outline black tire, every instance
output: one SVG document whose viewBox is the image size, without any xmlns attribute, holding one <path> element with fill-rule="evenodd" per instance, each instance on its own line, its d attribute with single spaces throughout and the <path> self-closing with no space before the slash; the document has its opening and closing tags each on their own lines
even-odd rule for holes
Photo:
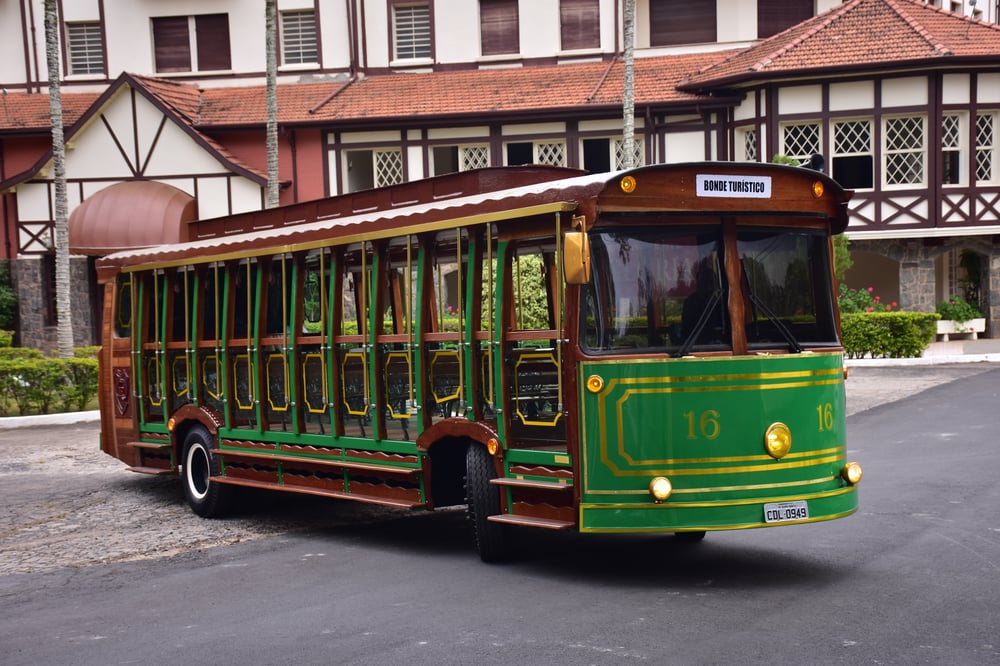
<svg viewBox="0 0 1000 666">
<path fill-rule="evenodd" d="M 466 456 L 466 494 L 469 517 L 472 523 L 477 550 L 483 562 L 499 562 L 510 558 L 511 546 L 507 526 L 499 523 L 489 521 L 486 517 L 501 514 L 500 488 L 489 483 L 491 479 L 496 477 L 493 460 L 485 448 L 477 444 L 470 444 Z"/>
<path fill-rule="evenodd" d="M 689 531 L 687 532 L 678 532 L 673 535 L 675 539 L 682 543 L 697 543 L 702 541 L 706 535 L 706 531 Z"/>
<path fill-rule="evenodd" d="M 213 445 L 213 439 L 207 429 L 199 424 L 191 428 L 184 440 L 182 463 L 182 480 L 186 500 L 194 513 L 204 518 L 216 518 L 224 516 L 230 510 L 234 488 L 212 481 L 211 477 L 219 474 L 219 461 L 211 452 Z"/>
</svg>

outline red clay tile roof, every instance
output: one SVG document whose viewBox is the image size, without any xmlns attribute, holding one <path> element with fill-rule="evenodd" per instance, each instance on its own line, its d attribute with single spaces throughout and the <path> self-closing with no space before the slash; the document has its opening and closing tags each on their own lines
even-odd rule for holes
<svg viewBox="0 0 1000 666">
<path fill-rule="evenodd" d="M 535 112 L 621 105 L 624 64 L 619 61 L 483 70 L 464 70 L 430 73 L 401 73 L 376 75 L 345 83 L 279 85 L 278 114 L 283 124 L 390 119 L 418 116 L 470 116 L 509 112 Z M 636 105 L 690 103 L 703 99 L 695 94 L 677 91 L 676 82 L 726 54 L 715 52 L 651 58 L 637 58 L 635 62 Z M 262 125 L 266 119 L 264 86 L 242 88 L 219 88 L 202 90 L 201 122 L 203 126 Z"/>
<path fill-rule="evenodd" d="M 353 81 L 288 84 L 278 85 L 279 122 L 286 125 L 376 120 L 418 116 L 475 116 L 488 113 L 535 112 L 621 105 L 624 65 L 618 61 L 482 70 L 464 70 L 430 73 L 400 73 L 375 75 Z M 189 126 L 207 130 L 220 127 L 263 126 L 266 122 L 266 91 L 265 86 L 200 88 L 192 84 L 133 74 L 123 74 L 112 87 L 124 80 L 144 89 L 153 98 Z M 677 90 L 676 82 L 725 56 L 730 52 L 708 52 L 661 57 L 635 58 L 635 104 L 642 106 L 692 103 L 704 99 L 697 94 Z M 48 99 L 45 94 L 10 94 L 6 115 L 0 114 L 0 131 L 20 127 L 43 130 L 48 127 Z M 103 93 L 63 93 L 65 124 L 75 122 Z"/>
<path fill-rule="evenodd" d="M 17 92 L 0 93 L 0 130 L 9 131 L 25 130 L 46 131 L 50 128 L 50 111 L 48 94 Z M 78 120 L 101 94 L 97 92 L 91 93 L 68 93 L 61 90 L 61 99 L 64 125 L 69 126 Z"/>
<path fill-rule="evenodd" d="M 157 78 L 132 74 L 128 76 L 146 90 L 177 115 L 192 124 L 197 124 L 200 118 L 201 92 L 196 86 L 189 84 Z"/>
<path fill-rule="evenodd" d="M 957 57 L 991 57 L 1000 62 L 1000 26 L 976 20 L 931 6 L 917 0 L 849 0 L 841 5 L 707 67 L 680 84 L 681 89 L 696 91 L 751 80 L 807 71 L 870 68 L 874 66 L 891 66 L 906 62 L 929 62 Z"/>
<path fill-rule="evenodd" d="M 159 103 L 168 115 L 173 115 L 181 126 L 195 141 L 200 143 L 213 153 L 232 170 L 260 183 L 266 183 L 266 173 L 248 165 L 236 157 L 226 148 L 198 129 L 197 124 L 200 113 L 200 90 L 195 86 L 148 77 L 123 74 L 102 93 L 88 93 L 62 94 L 64 125 L 68 126 L 67 141 L 82 127 L 73 125 L 85 116 L 101 112 L 102 99 L 110 99 L 117 89 L 127 85 L 139 89 L 140 95 L 144 90 L 155 103 Z M 48 95 L 19 93 L 5 96 L 14 99 L 14 103 L 6 105 L 10 113 L 0 120 L 0 131 L 19 128 L 28 129 L 38 132 L 49 129 Z M 32 176 L 38 168 L 51 159 L 52 153 L 50 149 L 40 153 L 34 167 L 0 182 L 3 187 L 7 187 Z"/>
</svg>

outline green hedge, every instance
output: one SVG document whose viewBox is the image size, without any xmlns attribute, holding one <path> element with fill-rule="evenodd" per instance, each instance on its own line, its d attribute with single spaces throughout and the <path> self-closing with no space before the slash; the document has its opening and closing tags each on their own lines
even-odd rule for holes
<svg viewBox="0 0 1000 666">
<path fill-rule="evenodd" d="M 98 379 L 98 360 L 92 357 L 74 358 L 47 358 L 37 350 L 25 348 L 0 348 L 0 417 L 12 414 L 46 414 L 54 411 L 79 411 L 85 409 L 97 395 Z"/>
<path fill-rule="evenodd" d="M 936 328 L 936 322 L 941 317 L 936 313 L 893 311 L 889 312 L 845 313 L 841 315 L 843 342 L 847 358 L 856 359 L 868 357 L 875 358 L 902 358 L 919 357 L 934 339 Z"/>
</svg>

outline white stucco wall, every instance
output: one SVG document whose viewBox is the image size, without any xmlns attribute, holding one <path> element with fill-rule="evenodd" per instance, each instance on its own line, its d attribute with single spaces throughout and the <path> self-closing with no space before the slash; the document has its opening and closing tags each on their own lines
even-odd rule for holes
<svg viewBox="0 0 1000 666">
<path fill-rule="evenodd" d="M 926 77 L 904 77 L 906 78 L 888 79 L 883 81 L 881 86 L 882 98 L 881 103 L 883 108 L 919 105 L 926 105 L 928 101 L 928 86 Z"/>
<path fill-rule="evenodd" d="M 818 85 L 804 85 L 806 86 L 784 87 L 779 90 L 777 112 L 782 115 L 806 113 L 820 113 L 822 109 L 822 87 Z"/>
</svg>

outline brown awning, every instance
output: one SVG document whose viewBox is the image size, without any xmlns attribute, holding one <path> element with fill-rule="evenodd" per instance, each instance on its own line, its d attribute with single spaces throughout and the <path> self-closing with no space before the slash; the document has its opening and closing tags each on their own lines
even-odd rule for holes
<svg viewBox="0 0 1000 666">
<path fill-rule="evenodd" d="M 188 240 L 188 223 L 196 218 L 196 202 L 190 195 L 170 185 L 152 181 L 127 181 L 110 186 L 89 197 L 75 209 L 69 220 L 69 243 L 71 253 L 100 256 L 120 250 L 148 247 Z"/>
</svg>

